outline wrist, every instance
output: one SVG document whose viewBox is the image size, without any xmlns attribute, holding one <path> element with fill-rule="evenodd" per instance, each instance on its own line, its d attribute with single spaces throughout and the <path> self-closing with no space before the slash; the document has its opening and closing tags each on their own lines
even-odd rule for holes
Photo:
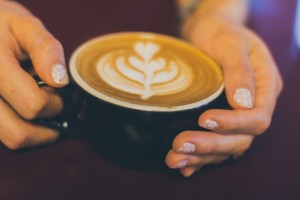
<svg viewBox="0 0 300 200">
<path fill-rule="evenodd" d="M 194 13 L 201 1 L 204 1 L 202 0 L 177 0 L 177 11 L 180 22 L 184 21 L 186 18 Z"/>
<path fill-rule="evenodd" d="M 208 14 L 199 18 L 196 17 L 188 19 L 184 24 L 181 31 L 181 36 L 186 40 L 194 44 L 203 45 L 208 45 L 216 40 L 225 36 L 239 35 L 242 31 L 246 29 L 245 24 L 237 23 L 229 18 L 222 17 L 221 15 Z"/>
<path fill-rule="evenodd" d="M 191 29 L 196 24 L 200 21 L 208 19 L 212 19 L 212 18 L 225 21 L 232 23 L 241 25 L 245 23 L 247 16 L 248 0 L 185 0 L 186 4 L 182 5 L 178 5 L 182 12 L 179 12 L 180 20 L 180 31 L 183 35 Z M 185 8 L 188 7 L 188 9 Z"/>
</svg>

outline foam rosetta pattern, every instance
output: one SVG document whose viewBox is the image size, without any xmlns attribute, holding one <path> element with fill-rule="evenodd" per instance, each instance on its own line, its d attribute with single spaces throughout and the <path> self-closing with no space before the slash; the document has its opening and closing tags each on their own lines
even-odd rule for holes
<svg viewBox="0 0 300 200">
<path fill-rule="evenodd" d="M 98 74 L 108 85 L 124 92 L 139 95 L 141 99 L 145 100 L 155 95 L 164 95 L 173 94 L 185 90 L 191 83 L 193 79 L 191 70 L 180 60 L 175 58 L 171 59 L 162 55 L 160 45 L 150 41 L 146 42 L 140 42 L 133 44 L 131 52 L 125 49 L 118 49 L 105 54 L 98 59 L 97 66 L 97 70 Z"/>
</svg>

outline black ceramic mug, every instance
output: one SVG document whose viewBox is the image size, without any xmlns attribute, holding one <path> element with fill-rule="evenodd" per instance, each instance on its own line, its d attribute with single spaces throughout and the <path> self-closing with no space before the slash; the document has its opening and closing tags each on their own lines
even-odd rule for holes
<svg viewBox="0 0 300 200">
<path fill-rule="evenodd" d="M 105 35 L 88 41 L 77 48 L 71 57 L 69 66 L 72 78 L 77 87 L 76 92 L 73 91 L 71 96 L 75 94 L 78 102 L 72 110 L 73 124 L 76 120 L 75 127 L 89 136 L 96 149 L 105 153 L 106 156 L 115 161 L 129 166 L 138 164 L 147 166 L 151 163 L 164 163 L 164 158 L 167 152 L 171 147 L 174 137 L 181 132 L 187 130 L 202 130 L 198 125 L 198 117 L 206 110 L 210 108 L 223 108 L 227 106 L 223 93 L 224 87 L 221 68 L 215 62 L 202 52 L 185 42 L 175 38 L 153 33 L 127 32 Z M 58 123 L 64 130 L 69 131 L 69 127 Z M 65 125 L 71 122 L 65 121 Z"/>
</svg>

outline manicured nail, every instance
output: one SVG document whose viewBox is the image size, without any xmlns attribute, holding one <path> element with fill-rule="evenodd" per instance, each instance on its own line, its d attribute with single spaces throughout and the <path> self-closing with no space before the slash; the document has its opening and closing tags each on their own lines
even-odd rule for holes
<svg viewBox="0 0 300 200">
<path fill-rule="evenodd" d="M 61 84 L 65 85 L 69 83 L 69 79 L 67 71 L 65 67 L 61 64 L 56 64 L 52 66 L 51 73 L 53 79 L 55 83 Z"/>
<path fill-rule="evenodd" d="M 178 150 L 178 152 L 185 153 L 193 153 L 195 151 L 196 147 L 194 144 L 186 142 L 186 143 L 183 144 Z"/>
<path fill-rule="evenodd" d="M 184 167 L 187 166 L 188 162 L 188 160 L 184 160 L 180 162 L 173 168 L 175 168 L 179 169 Z"/>
<path fill-rule="evenodd" d="M 237 104 L 243 107 L 250 108 L 254 107 L 253 106 L 251 94 L 249 90 L 248 89 L 240 88 L 236 90 L 234 95 L 234 99 Z"/>
<path fill-rule="evenodd" d="M 206 119 L 206 120 L 200 123 L 199 125 L 207 129 L 209 129 L 213 130 L 219 127 L 219 124 L 215 121 L 210 119 Z"/>
<path fill-rule="evenodd" d="M 192 170 L 188 172 L 182 173 L 182 175 L 186 178 L 188 178 L 193 175 L 195 171 L 193 170 L 195 169 Z"/>
<path fill-rule="evenodd" d="M 194 167 L 194 169 L 192 169 L 189 173 L 185 174 L 182 175 L 186 177 L 186 178 L 190 177 L 196 173 L 198 171 L 200 171 L 203 166 L 198 166 L 200 167 Z"/>
</svg>

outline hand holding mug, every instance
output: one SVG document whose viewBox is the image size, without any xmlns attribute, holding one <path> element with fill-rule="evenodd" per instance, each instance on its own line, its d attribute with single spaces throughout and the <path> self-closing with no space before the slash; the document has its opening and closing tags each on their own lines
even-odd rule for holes
<svg viewBox="0 0 300 200">
<path fill-rule="evenodd" d="M 63 49 L 60 43 L 49 33 L 40 20 L 35 17 L 26 9 L 18 3 L 11 1 L 0 1 L 0 17 L 1 21 L 0 28 L 1 32 L 0 37 L 0 66 L 1 64 L 0 77 L 1 81 L 0 88 L 0 141 L 6 145 L 9 149 L 18 149 L 24 147 L 33 146 L 51 142 L 58 138 L 58 133 L 51 129 L 29 122 L 33 119 L 42 117 L 44 118 L 56 116 L 61 110 L 63 106 L 63 102 L 57 93 L 53 88 L 57 88 L 65 86 L 69 81 L 65 65 Z M 22 68 L 19 63 L 27 58 L 27 54 L 33 62 L 34 67 L 33 71 L 46 83 L 52 88 L 48 87 L 39 88 L 29 72 Z"/>
<path fill-rule="evenodd" d="M 217 61 L 223 70 L 227 98 L 233 110 L 221 110 L 215 109 L 207 111 L 200 116 L 199 124 L 207 129 L 211 129 L 213 133 L 202 131 L 186 131 L 180 134 L 175 139 L 172 148 L 166 158 L 167 165 L 172 168 L 180 168 L 184 176 L 189 176 L 198 168 L 206 164 L 224 161 L 231 155 L 239 155 L 249 148 L 255 135 L 261 134 L 269 126 L 277 98 L 282 88 L 282 82 L 275 64 L 267 48 L 257 36 L 243 26 L 217 16 L 204 16 L 186 30 L 186 39 Z M 0 49 L 1 65 L 0 78 L 3 82 L 0 86 L 0 140 L 11 149 L 37 145 L 50 142 L 56 139 L 58 135 L 57 131 L 29 122 L 36 118 L 46 118 L 55 116 L 62 110 L 63 102 L 55 90 L 49 87 L 39 88 L 31 75 L 20 66 L 19 61 L 25 60 L 27 53 L 33 62 L 35 73 L 48 85 L 55 88 L 65 86 L 69 81 L 66 70 L 62 46 L 46 29 L 41 22 L 22 6 L 15 2 L 1 1 L 0 6 L 1 29 L 0 40 Z M 139 87 L 132 90 L 126 86 L 126 77 L 121 84 L 113 78 L 106 82 L 106 86 L 122 86 L 121 91 L 130 91 L 131 97 L 138 94 L 144 99 L 151 99 L 150 103 L 161 102 L 152 97 L 151 82 L 147 81 L 143 83 L 144 88 L 148 88 L 141 93 Z M 146 59 L 141 63 L 138 58 L 131 57 L 128 62 L 120 59 L 116 62 L 120 67 L 129 63 L 140 72 L 143 65 L 151 65 L 149 59 L 155 50 L 155 45 L 137 45 L 136 49 L 143 48 L 149 48 L 148 52 L 138 56 Z M 176 102 L 182 98 L 165 98 L 164 104 L 157 106 L 168 108 L 177 107 Z M 134 83 L 139 85 L 142 77 L 139 73 L 133 73 Z M 175 65 L 171 64 L 169 79 L 176 73 Z M 158 88 L 155 92 L 167 94 L 171 86 L 162 90 Z M 179 91 L 188 86 L 179 84 L 174 84 Z M 110 78 L 115 73 L 110 70 L 103 70 Z M 155 66 L 164 66 L 164 61 L 158 59 Z M 124 74 L 128 74 L 131 68 L 124 70 L 116 69 Z M 160 83 L 165 76 L 156 77 L 155 82 Z M 147 72 L 145 77 L 153 77 L 153 72 Z M 121 96 L 118 101 L 122 101 L 129 95 Z M 119 91 L 109 95 L 120 95 Z M 131 101 L 125 105 L 137 104 Z M 184 75 L 191 74 L 187 70 Z M 139 106 L 149 108 L 145 104 Z M 148 119 L 148 114 L 142 116 Z M 196 93 L 191 92 L 191 97 Z M 169 105 L 172 99 L 173 105 Z"/>
<path fill-rule="evenodd" d="M 86 42 L 76 49 L 70 60 L 70 71 L 74 81 L 85 93 L 84 103 L 79 107 L 80 119 L 84 132 L 92 136 L 92 141 L 99 147 L 106 146 L 105 151 L 111 148 L 116 153 L 115 157 L 124 160 L 124 152 L 130 152 L 131 157 L 141 157 L 140 161 L 135 162 L 135 167 L 144 162 L 157 161 L 161 166 L 164 162 L 164 157 L 174 138 L 178 133 L 184 130 L 199 130 L 200 128 L 197 124 L 197 117 L 210 106 L 214 107 L 224 89 L 222 72 L 219 66 L 205 54 L 182 40 L 160 34 L 137 32 L 126 32 L 110 34 L 98 37 Z"/>
<path fill-rule="evenodd" d="M 266 46 L 259 37 L 241 24 L 235 22 L 221 16 L 208 14 L 202 16 L 187 24 L 184 30 L 184 35 L 186 39 L 213 58 L 223 68 L 226 95 L 229 103 L 233 110 L 220 110 L 214 109 L 207 111 L 200 116 L 199 121 L 199 125 L 204 127 L 213 131 L 214 133 L 187 131 L 180 134 L 174 139 L 173 147 L 168 154 L 166 158 L 167 165 L 172 168 L 180 168 L 181 172 L 186 176 L 190 176 L 196 170 L 207 164 L 222 162 L 227 159 L 232 155 L 237 156 L 243 154 L 250 146 L 255 136 L 261 134 L 269 127 L 276 103 L 279 95 L 282 89 L 282 80 L 275 63 L 269 51 Z"/>
</svg>

